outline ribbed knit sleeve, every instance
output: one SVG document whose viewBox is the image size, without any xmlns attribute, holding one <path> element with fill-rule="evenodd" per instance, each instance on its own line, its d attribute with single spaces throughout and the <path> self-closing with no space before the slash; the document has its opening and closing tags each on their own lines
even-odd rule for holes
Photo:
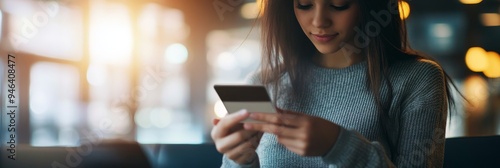
<svg viewBox="0 0 500 168">
<path fill-rule="evenodd" d="M 445 88 L 445 78 L 442 70 L 438 65 L 433 62 L 427 61 L 423 61 L 420 69 L 421 73 L 416 73 L 412 81 L 413 85 L 409 85 L 408 97 L 403 103 L 403 109 L 401 114 L 400 125 L 401 123 L 399 142 L 395 151 L 397 157 L 393 159 L 398 167 L 442 167 L 444 158 L 444 147 L 447 112 L 447 100 Z"/>
<path fill-rule="evenodd" d="M 403 103 L 400 113 L 399 126 L 399 136 L 395 149 L 391 149 L 395 158 L 390 159 L 387 153 L 379 142 L 375 141 L 371 142 L 365 138 L 355 130 L 349 130 L 342 128 L 336 144 L 332 148 L 322 159 L 332 167 L 434 167 L 442 167 L 444 154 L 444 145 L 447 102 L 446 103 L 445 82 L 443 72 L 437 64 L 429 61 L 421 61 L 414 66 L 410 74 L 404 93 L 406 98 Z"/>
<path fill-rule="evenodd" d="M 259 162 L 258 156 L 252 163 L 244 165 L 239 164 L 228 158 L 227 157 L 225 154 L 223 157 L 223 161 L 221 167 L 222 168 L 256 168 L 260 167 Z"/>
<path fill-rule="evenodd" d="M 383 147 L 379 143 L 375 141 L 371 142 L 355 131 L 342 128 L 336 143 L 328 153 L 324 156 L 322 158 L 324 162 L 329 164 L 329 167 L 394 167 L 391 161 L 386 154 Z"/>
</svg>

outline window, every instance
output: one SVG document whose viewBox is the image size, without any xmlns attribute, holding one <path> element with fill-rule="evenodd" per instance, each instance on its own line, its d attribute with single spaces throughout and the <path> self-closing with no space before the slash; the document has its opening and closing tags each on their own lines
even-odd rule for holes
<svg viewBox="0 0 500 168">
<path fill-rule="evenodd" d="M 34 54 L 40 56 L 77 61 L 81 59 L 83 51 L 83 24 L 81 11 L 78 7 L 66 6 L 58 1 L 3 1 L 5 11 L 9 14 L 9 41 L 17 51 Z"/>
<path fill-rule="evenodd" d="M 39 62 L 32 66 L 31 70 L 30 85 L 30 112 L 31 142 L 32 146 L 52 146 L 59 145 L 63 146 L 72 145 L 77 145 L 79 141 L 78 129 L 81 125 L 82 112 L 79 97 L 79 78 L 78 69 L 72 66 L 60 64 L 43 62 Z"/>
</svg>

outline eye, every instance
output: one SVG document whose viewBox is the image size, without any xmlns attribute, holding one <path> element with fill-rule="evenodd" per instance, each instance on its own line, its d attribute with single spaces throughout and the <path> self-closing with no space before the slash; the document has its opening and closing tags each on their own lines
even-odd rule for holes
<svg viewBox="0 0 500 168">
<path fill-rule="evenodd" d="M 297 4 L 297 8 L 303 10 L 307 10 L 311 8 L 312 6 L 312 4 L 307 5 L 303 5 L 299 3 Z"/>
<path fill-rule="evenodd" d="M 348 9 L 350 7 L 347 3 L 346 5 L 339 6 L 333 5 L 331 5 L 329 6 L 336 10 L 340 11 Z"/>
</svg>

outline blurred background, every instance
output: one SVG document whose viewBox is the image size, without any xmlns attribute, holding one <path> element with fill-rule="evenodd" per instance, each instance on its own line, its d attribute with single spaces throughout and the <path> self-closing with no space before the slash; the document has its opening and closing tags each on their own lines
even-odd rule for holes
<svg viewBox="0 0 500 168">
<path fill-rule="evenodd" d="M 88 134 L 94 134 L 103 139 L 118 139 L 128 141 L 136 141 L 141 144 L 194 144 L 211 143 L 210 133 L 213 118 L 225 116 L 226 111 L 212 87 L 215 83 L 242 83 L 247 75 L 258 68 L 260 61 L 259 25 L 255 22 L 261 5 L 253 0 L 47 0 L 0 0 L 1 19 L 0 56 L 2 109 L 7 105 L 7 54 L 16 55 L 16 100 L 19 107 L 17 115 L 17 142 L 37 146 L 78 146 Z M 406 20 L 410 42 L 413 48 L 428 54 L 438 59 L 470 103 L 464 103 L 456 93 L 457 111 L 450 117 L 446 137 L 493 135 L 500 134 L 500 40 L 500 0 L 449 0 L 445 1 L 419 0 L 402 2 L 400 6 L 406 13 L 400 18 Z M 2 142 L 7 141 L 9 133 L 5 128 L 10 118 L 2 112 Z"/>
</svg>

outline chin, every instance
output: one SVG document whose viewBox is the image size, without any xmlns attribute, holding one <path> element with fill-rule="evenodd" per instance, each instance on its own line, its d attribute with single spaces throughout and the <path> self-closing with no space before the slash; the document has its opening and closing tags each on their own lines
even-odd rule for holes
<svg viewBox="0 0 500 168">
<path fill-rule="evenodd" d="M 320 46 L 316 46 L 316 49 L 322 54 L 330 54 L 338 52 L 341 49 L 338 47 L 330 47 Z"/>
</svg>

